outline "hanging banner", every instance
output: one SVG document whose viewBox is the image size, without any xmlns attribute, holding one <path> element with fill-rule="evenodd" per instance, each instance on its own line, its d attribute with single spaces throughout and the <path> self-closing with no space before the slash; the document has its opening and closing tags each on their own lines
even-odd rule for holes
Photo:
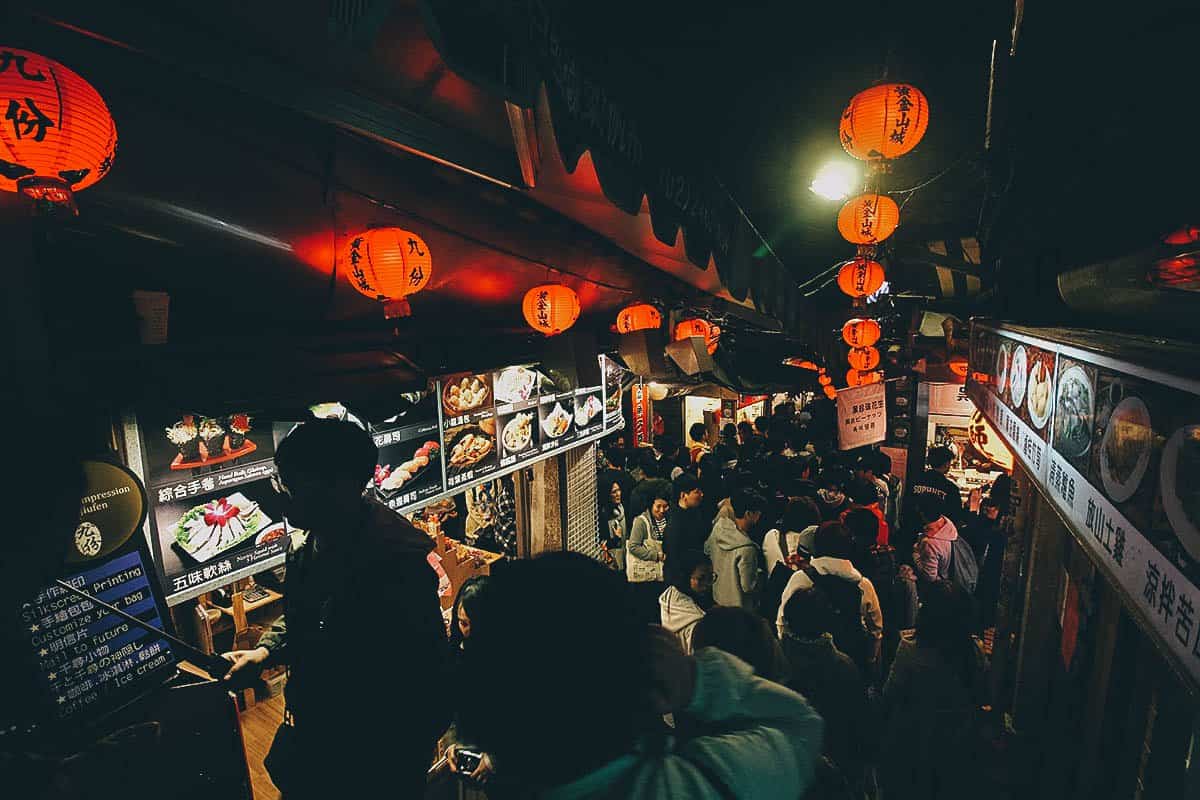
<svg viewBox="0 0 1200 800">
<path fill-rule="evenodd" d="M 839 391 L 837 395 L 839 450 L 849 450 L 883 441 L 887 432 L 886 384 L 881 382 Z"/>
<path fill-rule="evenodd" d="M 966 385 L 949 383 L 929 383 L 929 414 L 935 414 L 970 417 L 975 411 L 975 407 L 966 394 Z"/>
<path fill-rule="evenodd" d="M 1121 590 L 1142 624 L 1172 652 L 1184 671 L 1200 685 L 1200 622 L 1195 614 L 1200 603 L 1200 497 L 1195 476 L 1200 468 L 1200 382 L 1040 337 L 1028 329 L 1015 330 L 972 323 L 969 394 L 1021 460 L 1084 547 Z"/>
<path fill-rule="evenodd" d="M 638 382 L 631 387 L 633 424 L 633 446 L 649 445 L 652 441 L 651 416 L 651 403 L 647 386 Z"/>
</svg>

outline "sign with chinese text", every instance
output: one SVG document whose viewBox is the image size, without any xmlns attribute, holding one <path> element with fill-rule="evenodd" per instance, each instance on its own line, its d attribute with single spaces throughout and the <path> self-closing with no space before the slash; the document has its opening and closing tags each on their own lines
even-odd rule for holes
<svg viewBox="0 0 1200 800">
<path fill-rule="evenodd" d="M 965 385 L 949 383 L 929 383 L 929 414 L 965 416 L 970 417 L 976 409 L 967 396 Z"/>
<path fill-rule="evenodd" d="M 167 641 L 51 583 L 20 606 L 21 636 L 28 641 L 28 650 L 19 656 L 36 672 L 39 690 L 44 698 L 47 718 L 64 722 L 93 719 L 118 708 L 165 681 L 174 671 L 175 658 Z M 149 570 L 145 539 L 137 534 L 144 520 L 146 500 L 141 482 L 125 467 L 105 461 L 88 461 L 83 464 L 86 487 L 81 500 L 81 522 L 75 530 L 67 532 L 66 561 L 72 570 L 61 577 L 66 582 L 160 629 L 166 609 Z"/>
<path fill-rule="evenodd" d="M 838 431 L 839 449 L 848 450 L 884 441 L 887 431 L 887 423 L 886 384 L 881 382 L 842 390 L 837 393 Z"/>
<path fill-rule="evenodd" d="M 1020 331 L 973 323 L 971 341 L 971 372 L 967 390 L 1025 465 L 1093 558 L 1117 583 L 1145 624 L 1172 652 L 1186 672 L 1200 683 L 1200 627 L 1195 618 L 1200 600 L 1200 454 L 1200 383 Z"/>
<path fill-rule="evenodd" d="M 647 387 L 640 382 L 634 384 L 631 388 L 631 398 L 633 422 L 633 446 L 637 447 L 652 442 L 651 420 L 651 403 Z"/>
</svg>

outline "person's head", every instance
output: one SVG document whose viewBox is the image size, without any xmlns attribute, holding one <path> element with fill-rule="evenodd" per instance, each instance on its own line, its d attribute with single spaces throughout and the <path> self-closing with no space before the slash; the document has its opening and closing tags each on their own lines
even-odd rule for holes
<svg viewBox="0 0 1200 800">
<path fill-rule="evenodd" d="M 766 500 L 757 492 L 750 489 L 740 489 L 731 494 L 731 505 L 738 527 L 745 531 L 758 524 L 766 508 Z"/>
<path fill-rule="evenodd" d="M 278 474 L 277 487 L 283 499 L 287 520 L 299 528 L 321 532 L 346 528 L 346 519 L 360 513 L 364 488 L 374 473 L 378 452 L 370 435 L 352 422 L 329 419 L 316 419 L 299 425 L 281 441 L 276 450 L 274 461 Z"/>
<path fill-rule="evenodd" d="M 857 550 L 862 551 L 870 548 L 878 539 L 879 521 L 875 514 L 865 508 L 850 509 L 846 514 L 843 523 L 850 535 Z"/>
<path fill-rule="evenodd" d="M 744 444 L 750 441 L 754 438 L 754 426 L 748 421 L 743 420 L 742 422 L 738 423 L 737 428 L 738 434 L 741 441 Z"/>
<path fill-rule="evenodd" d="M 625 469 L 627 462 L 627 456 L 625 450 L 619 447 L 611 447 L 606 452 L 606 456 L 610 465 L 615 469 L 620 470 Z"/>
<path fill-rule="evenodd" d="M 814 556 L 844 559 L 850 559 L 852 552 L 850 534 L 844 525 L 839 522 L 825 522 L 818 529 L 814 538 Z"/>
<path fill-rule="evenodd" d="M 873 458 L 875 464 L 874 473 L 876 477 L 882 477 L 890 474 L 892 466 L 892 458 L 882 451 L 874 451 Z"/>
<path fill-rule="evenodd" d="M 954 457 L 952 452 L 948 447 L 940 446 L 930 449 L 927 458 L 927 462 L 930 468 L 943 474 L 947 474 Z"/>
<path fill-rule="evenodd" d="M 652 495 L 649 510 L 652 517 L 660 522 L 666 518 L 670 510 L 671 498 L 671 488 L 669 482 L 663 481 L 655 482 L 659 488 L 651 493 Z"/>
<path fill-rule="evenodd" d="M 789 502 L 785 510 L 781 523 L 782 531 L 799 533 L 814 525 L 819 524 L 821 517 L 819 509 L 814 501 L 807 497 L 800 497 Z"/>
<path fill-rule="evenodd" d="M 785 605 L 783 614 L 786 631 L 800 639 L 815 639 L 833 630 L 834 611 L 825 593 L 812 588 L 795 592 Z"/>
<path fill-rule="evenodd" d="M 797 457 L 794 461 L 794 477 L 799 480 L 811 480 L 813 474 L 815 463 L 815 458 L 810 454 L 806 453 Z"/>
<path fill-rule="evenodd" d="M 854 469 L 854 476 L 856 480 L 873 480 L 877 477 L 875 472 L 876 464 L 873 452 L 866 452 L 859 455 L 855 462 Z"/>
<path fill-rule="evenodd" d="M 820 473 L 817 480 L 819 498 L 826 506 L 835 508 L 842 505 L 846 498 L 845 492 L 848 481 L 848 477 L 842 469 L 836 468 L 827 468 Z"/>
<path fill-rule="evenodd" d="M 684 473 L 674 480 L 674 492 L 677 505 L 684 509 L 693 509 L 699 507 L 703 499 L 703 491 L 700 486 L 698 479 L 690 474 Z"/>
<path fill-rule="evenodd" d="M 640 692 L 650 684 L 645 647 L 645 627 L 630 605 L 623 578 L 594 560 L 575 553 L 552 553 L 532 559 L 512 561 L 494 572 L 488 586 L 488 624 L 472 631 L 471 649 L 464 663 L 465 678 L 456 684 L 461 729 L 472 731 L 473 741 L 497 760 L 514 783 L 535 791 L 566 783 L 629 751 L 647 718 L 650 700 Z M 616 675 L 629 682 L 630 689 L 614 693 L 596 691 L 597 686 L 610 685 Z M 603 620 L 603 625 L 588 624 L 589 620 Z"/>
<path fill-rule="evenodd" d="M 648 477 L 661 477 L 661 468 L 658 460 L 655 455 L 653 448 L 648 447 L 639 451 L 637 461 L 643 472 Z"/>
<path fill-rule="evenodd" d="M 935 495 L 931 493 L 917 494 L 914 506 L 918 522 L 925 526 L 934 522 L 943 516 L 944 507 L 942 501 Z"/>
<path fill-rule="evenodd" d="M 752 667 L 756 675 L 767 680 L 778 681 L 783 680 L 785 669 L 781 651 L 777 640 L 770 626 L 763 617 L 739 607 L 718 607 L 713 608 L 697 623 L 693 633 L 692 645 L 695 650 L 705 647 L 715 647 L 740 659 Z"/>
<path fill-rule="evenodd" d="M 969 682 L 975 659 L 975 647 L 972 639 L 974 616 L 972 599 L 965 589 L 953 581 L 941 580 L 923 587 L 921 591 L 920 606 L 916 621 L 916 640 L 918 646 L 935 648 L 949 664 L 958 671 L 962 680 Z"/>
<path fill-rule="evenodd" d="M 702 423 L 697 422 L 691 425 L 689 429 L 689 435 L 692 440 L 697 443 L 703 444 L 707 442 L 708 431 L 707 427 Z"/>
<path fill-rule="evenodd" d="M 736 441 L 738 433 L 736 426 L 732 423 L 727 423 L 722 426 L 721 433 L 722 440 L 728 441 Z"/>
<path fill-rule="evenodd" d="M 719 464 L 723 467 L 737 460 L 737 451 L 724 440 L 714 447 L 712 452 Z"/>
<path fill-rule="evenodd" d="M 723 466 L 715 452 L 705 454 L 698 460 L 699 476 L 706 484 L 720 479 Z"/>
<path fill-rule="evenodd" d="M 981 500 L 980 512 L 983 517 L 990 521 L 994 521 L 998 519 L 1000 515 L 1000 508 L 998 502 L 990 496 Z"/>
<path fill-rule="evenodd" d="M 994 500 L 1002 515 L 1010 512 L 1011 506 L 1013 487 L 1013 482 L 1011 476 L 1007 474 L 1001 474 L 994 481 L 988 492 L 988 498 Z"/>
<path fill-rule="evenodd" d="M 463 583 L 458 592 L 452 607 L 450 638 L 452 644 L 459 645 L 471 639 L 474 632 L 479 629 L 480 619 L 486 619 L 487 609 L 486 597 L 489 580 L 488 576 L 473 576 Z"/>
<path fill-rule="evenodd" d="M 765 415 L 761 415 L 755 419 L 754 424 L 755 428 L 761 436 L 765 437 L 767 436 L 771 426 L 771 419 Z"/>
<path fill-rule="evenodd" d="M 622 502 L 622 493 L 620 483 L 613 481 L 607 486 L 607 498 L 608 504 L 612 507 L 619 506 Z"/>
<path fill-rule="evenodd" d="M 878 489 L 872 481 L 865 479 L 856 479 L 851 484 L 848 491 L 848 496 L 853 504 L 864 506 L 869 506 L 878 503 L 879 500 Z"/>
<path fill-rule="evenodd" d="M 666 580 L 679 591 L 699 601 L 706 600 L 710 597 L 715 576 L 710 559 L 701 551 L 685 549 L 669 556 L 664 566 Z"/>
</svg>

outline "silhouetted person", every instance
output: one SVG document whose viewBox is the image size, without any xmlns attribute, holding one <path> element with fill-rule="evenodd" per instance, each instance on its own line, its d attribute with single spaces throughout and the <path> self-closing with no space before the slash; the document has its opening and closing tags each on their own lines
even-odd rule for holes
<svg viewBox="0 0 1200 800">
<path fill-rule="evenodd" d="M 450 721 L 450 709 L 426 684 L 448 669 L 448 649 L 437 593 L 437 577 L 427 560 L 433 541 L 400 516 L 362 494 L 373 473 L 378 453 L 369 435 L 351 422 L 318 419 L 300 425 L 277 446 L 273 484 L 283 500 L 287 522 L 309 533 L 302 544 L 289 550 L 285 595 L 285 614 L 260 640 L 258 648 L 226 654 L 234 661 L 229 673 L 264 663 L 286 663 L 290 670 L 285 699 L 295 726 L 277 736 L 269 761 L 272 778 L 288 798 L 337 796 L 349 785 L 365 796 L 421 797 L 436 740 Z M 373 687 L 369 703 L 352 699 L 369 664 L 386 671 L 388 678 Z"/>
<path fill-rule="evenodd" d="M 668 517 L 668 522 L 663 541 L 664 548 L 668 561 L 675 552 L 685 549 L 703 552 L 705 543 L 711 531 L 711 519 L 705 519 L 702 511 L 703 491 L 697 479 L 691 475 L 683 474 L 673 482 L 674 501 Z"/>
<path fill-rule="evenodd" d="M 756 675 L 770 681 L 783 683 L 787 675 L 787 665 L 779 642 L 771 626 L 762 616 L 741 608 L 717 606 L 709 610 L 696 625 L 692 637 L 692 645 L 695 651 L 707 647 L 715 647 L 742 660 L 752 667 Z"/>
</svg>

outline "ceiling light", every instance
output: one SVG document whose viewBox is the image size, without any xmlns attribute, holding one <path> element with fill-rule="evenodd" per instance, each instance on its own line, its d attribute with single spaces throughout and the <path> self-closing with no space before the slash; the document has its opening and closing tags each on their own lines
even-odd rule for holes
<svg viewBox="0 0 1200 800">
<path fill-rule="evenodd" d="M 859 183 L 860 177 L 858 170 L 850 164 L 840 161 L 826 163 L 817 173 L 809 187 L 812 192 L 828 200 L 840 200 L 850 195 Z"/>
</svg>

